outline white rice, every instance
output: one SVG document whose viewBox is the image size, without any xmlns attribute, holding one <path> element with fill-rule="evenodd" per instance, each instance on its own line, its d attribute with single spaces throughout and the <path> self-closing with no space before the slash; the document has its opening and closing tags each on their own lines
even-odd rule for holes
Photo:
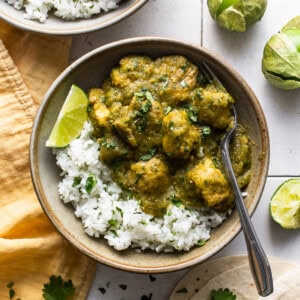
<svg viewBox="0 0 300 300">
<path fill-rule="evenodd" d="M 51 10 L 57 17 L 68 20 L 72 20 L 80 18 L 89 18 L 94 15 L 111 10 L 118 8 L 118 3 L 122 0 L 55 0 L 4 0 L 15 8 L 19 10 L 24 9 L 25 11 L 24 18 L 29 19 L 37 20 L 41 22 L 41 23 L 45 22 L 48 17 L 48 14 Z"/>
<path fill-rule="evenodd" d="M 112 181 L 109 168 L 99 160 L 99 144 L 91 138 L 92 126 L 87 122 L 79 138 L 73 141 L 67 148 L 54 150 L 58 166 L 63 170 L 62 174 L 63 178 L 59 185 L 59 194 L 64 203 L 70 203 L 74 206 L 76 217 L 81 218 L 85 231 L 89 235 L 95 237 L 103 236 L 107 240 L 109 245 L 118 250 L 122 250 L 131 247 L 142 249 L 151 249 L 158 252 L 163 251 L 168 252 L 176 250 L 183 250 L 187 251 L 192 247 L 206 241 L 210 238 L 210 229 L 216 227 L 230 214 L 221 214 L 209 209 L 186 209 L 182 206 L 169 205 L 167 212 L 162 218 L 156 218 L 143 212 L 135 199 L 129 199 L 116 183 Z M 85 187 L 87 178 L 92 174 L 96 177 L 96 183 L 89 194 Z M 82 178 L 79 184 L 74 187 L 74 178 Z"/>
</svg>

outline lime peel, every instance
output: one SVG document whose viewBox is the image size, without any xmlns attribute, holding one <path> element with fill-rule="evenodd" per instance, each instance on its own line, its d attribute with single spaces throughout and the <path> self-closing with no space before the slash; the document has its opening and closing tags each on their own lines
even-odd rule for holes
<svg viewBox="0 0 300 300">
<path fill-rule="evenodd" d="M 74 84 L 70 88 L 65 101 L 60 111 L 56 121 L 48 139 L 46 142 L 46 147 L 59 148 L 65 147 L 70 144 L 70 142 L 77 138 L 80 134 L 88 117 L 87 109 L 88 103 L 88 98 L 85 92 L 81 88 Z"/>
<path fill-rule="evenodd" d="M 280 185 L 274 193 L 271 199 L 270 206 L 270 213 L 273 220 L 277 223 L 284 228 L 289 229 L 295 229 L 300 228 L 300 178 L 294 178 L 285 181 Z"/>
</svg>

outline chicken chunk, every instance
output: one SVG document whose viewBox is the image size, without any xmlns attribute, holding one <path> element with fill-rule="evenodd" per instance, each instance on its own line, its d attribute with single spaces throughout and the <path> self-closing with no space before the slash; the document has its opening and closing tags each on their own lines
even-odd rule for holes
<svg viewBox="0 0 300 300">
<path fill-rule="evenodd" d="M 113 69 L 110 75 L 113 84 L 117 86 L 125 87 L 131 84 L 136 81 L 147 80 L 153 71 L 153 66 L 152 61 L 149 57 L 145 56 L 126 56 L 120 60 L 119 67 Z"/>
<path fill-rule="evenodd" d="M 110 76 L 111 81 L 113 86 L 118 89 L 122 89 L 122 102 L 126 105 L 128 105 L 133 96 L 135 92 L 144 88 L 148 88 L 152 85 L 148 83 L 150 78 L 153 72 L 153 65 L 152 61 L 148 56 L 127 56 L 120 60 L 120 65 L 112 70 Z"/>
<path fill-rule="evenodd" d="M 175 109 L 164 117 L 163 122 L 163 135 L 162 142 L 163 150 L 168 156 L 176 158 L 184 159 L 188 158 L 192 150 L 199 144 L 200 140 L 200 132 L 197 127 L 192 125 L 187 114 L 186 110 L 182 109 Z"/>
<path fill-rule="evenodd" d="M 124 140 L 133 147 L 137 147 L 137 141 L 134 134 L 134 128 L 131 115 L 131 111 L 129 107 L 127 106 L 126 106 L 121 109 L 119 117 L 118 117 L 114 120 L 113 125 L 116 130 L 122 139 Z"/>
<path fill-rule="evenodd" d="M 213 88 L 208 88 L 204 89 L 199 89 L 197 93 L 201 93 L 201 97 L 198 97 L 199 100 L 195 101 L 194 105 L 198 108 L 198 119 L 202 122 L 206 123 L 216 128 L 224 129 L 228 127 L 232 121 L 231 105 L 234 101 L 232 97 L 227 92 Z"/>
<path fill-rule="evenodd" d="M 128 179 L 132 188 L 139 191 L 151 193 L 151 192 L 165 189 L 169 181 L 167 164 L 162 160 L 157 157 L 154 157 L 147 161 L 139 161 L 131 165 L 130 170 L 128 175 Z"/>
<path fill-rule="evenodd" d="M 159 88 L 159 96 L 163 101 L 167 101 L 169 105 L 174 106 L 182 103 L 187 100 L 190 92 L 197 84 L 198 68 L 194 65 L 190 63 L 187 59 L 181 56 L 177 56 L 168 56 L 157 59 L 154 63 L 155 66 L 154 71 L 154 80 L 156 80 Z"/>
<path fill-rule="evenodd" d="M 93 104 L 97 102 L 105 102 L 103 101 L 105 98 L 105 94 L 103 90 L 99 88 L 93 88 L 91 89 L 90 89 L 88 94 L 88 98 L 91 104 Z"/>
<path fill-rule="evenodd" d="M 225 210 L 232 205 L 233 199 L 232 192 L 228 182 L 224 174 L 218 169 L 214 166 L 213 162 L 210 158 L 206 158 L 199 163 L 186 173 L 187 178 L 192 185 L 196 188 L 196 190 L 201 197 L 205 205 L 209 207 L 221 210 Z"/>
<path fill-rule="evenodd" d="M 110 112 L 106 106 L 106 105 L 100 102 L 96 102 L 93 107 L 92 113 L 92 119 L 96 121 L 98 126 L 103 127 L 109 127 L 109 122 Z"/>
<path fill-rule="evenodd" d="M 129 150 L 127 146 L 128 145 L 125 145 L 123 141 L 116 136 L 110 135 L 105 135 L 105 136 L 99 139 L 98 141 L 100 145 L 100 160 L 104 162 L 109 164 L 113 162 L 117 159 L 123 157 L 123 158 L 128 154 Z"/>
<path fill-rule="evenodd" d="M 129 106 L 123 107 L 118 116 L 113 123 L 114 127 L 122 138 L 133 147 L 137 147 L 141 145 L 147 144 L 144 148 L 150 148 L 158 145 L 161 141 L 159 131 L 160 133 L 163 116 L 163 111 L 160 103 L 152 99 L 151 93 L 144 92 L 134 96 Z M 148 137 L 145 141 L 146 132 Z"/>
<path fill-rule="evenodd" d="M 109 121 L 110 121 L 110 112 L 106 105 L 104 104 L 104 100 L 105 98 L 103 90 L 101 89 L 94 88 L 89 91 L 89 101 L 92 106 L 92 109 L 90 113 L 90 116 L 94 126 L 94 130 L 96 134 L 96 136 L 103 136 L 106 131 L 110 129 L 111 125 Z"/>
</svg>

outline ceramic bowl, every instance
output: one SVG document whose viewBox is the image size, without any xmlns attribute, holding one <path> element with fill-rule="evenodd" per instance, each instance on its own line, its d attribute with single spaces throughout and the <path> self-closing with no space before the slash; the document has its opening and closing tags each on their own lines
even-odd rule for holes
<svg viewBox="0 0 300 300">
<path fill-rule="evenodd" d="M 12 6 L 3 0 L 4 1 L 0 1 L 0 18 L 1 18 L 11 24 L 22 29 L 40 33 L 55 35 L 72 35 L 86 33 L 102 29 L 118 22 L 132 14 L 144 5 L 149 0 L 129 0 L 123 1 L 119 4 L 119 8 L 112 10 L 107 13 L 100 14 L 89 19 L 79 19 L 72 21 L 66 21 L 56 17 L 50 13 L 48 19 L 43 24 L 37 21 L 24 19 L 25 10 L 17 10 Z"/>
<path fill-rule="evenodd" d="M 240 232 L 241 227 L 238 215 L 236 211 L 220 226 L 211 232 L 211 238 L 204 247 L 196 247 L 188 252 L 158 253 L 147 251 L 138 254 L 133 248 L 119 252 L 108 246 L 106 240 L 92 238 L 85 234 L 81 221 L 74 216 L 72 208 L 64 204 L 59 198 L 57 185 L 60 179 L 60 171 L 56 164 L 50 148 L 45 148 L 45 142 L 50 133 L 70 86 L 74 83 L 85 89 L 96 86 L 100 86 L 102 80 L 108 76 L 111 70 L 123 56 L 130 54 L 144 54 L 154 58 L 160 56 L 176 54 L 185 56 L 195 64 L 205 61 L 215 72 L 235 99 L 240 123 L 244 124 L 253 142 L 253 176 L 247 189 L 248 195 L 245 200 L 248 211 L 252 215 L 258 203 L 266 181 L 269 161 L 269 137 L 265 117 L 258 100 L 251 89 L 242 77 L 227 63 L 221 58 L 207 49 L 168 39 L 147 37 L 124 40 L 105 45 L 85 55 L 73 63 L 57 78 L 48 91 L 39 109 L 33 126 L 30 145 L 30 154 L 32 178 L 37 195 L 44 210 L 58 231 L 72 244 L 84 253 L 97 261 L 122 270 L 144 273 L 159 273 L 179 270 L 205 261 L 224 247 Z"/>
</svg>

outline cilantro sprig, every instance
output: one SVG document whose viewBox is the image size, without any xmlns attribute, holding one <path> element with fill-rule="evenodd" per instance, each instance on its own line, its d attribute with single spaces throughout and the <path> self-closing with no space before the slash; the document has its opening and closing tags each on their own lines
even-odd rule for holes
<svg viewBox="0 0 300 300">
<path fill-rule="evenodd" d="M 211 300 L 234 300 L 236 299 L 236 295 L 235 295 L 227 288 L 223 289 L 221 288 L 217 290 L 212 290 L 211 293 Z"/>
<path fill-rule="evenodd" d="M 11 282 L 7 284 L 7 288 L 9 289 L 9 299 L 13 299 L 15 295 L 15 290 L 13 289 L 14 283 L 15 282 Z"/>
<path fill-rule="evenodd" d="M 46 300 L 67 300 L 68 296 L 72 295 L 75 291 L 75 289 L 73 285 L 72 280 L 64 281 L 62 277 L 53 275 L 50 278 L 50 279 L 49 283 L 44 284 L 43 293 L 43 298 Z"/>
</svg>

